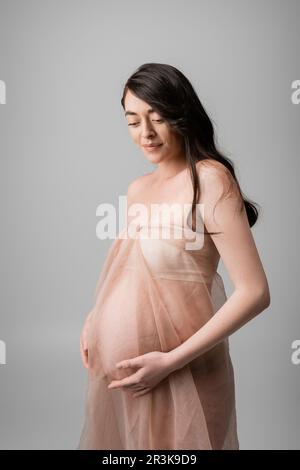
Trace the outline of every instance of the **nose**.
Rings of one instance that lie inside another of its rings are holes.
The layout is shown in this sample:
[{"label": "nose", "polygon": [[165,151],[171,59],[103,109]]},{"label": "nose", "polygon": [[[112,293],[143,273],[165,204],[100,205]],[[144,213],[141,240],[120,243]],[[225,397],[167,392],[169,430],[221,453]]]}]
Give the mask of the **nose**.
[{"label": "nose", "polygon": [[146,139],[154,135],[155,133],[155,132],[151,124],[146,122],[142,125],[141,129],[141,133],[142,137]]}]

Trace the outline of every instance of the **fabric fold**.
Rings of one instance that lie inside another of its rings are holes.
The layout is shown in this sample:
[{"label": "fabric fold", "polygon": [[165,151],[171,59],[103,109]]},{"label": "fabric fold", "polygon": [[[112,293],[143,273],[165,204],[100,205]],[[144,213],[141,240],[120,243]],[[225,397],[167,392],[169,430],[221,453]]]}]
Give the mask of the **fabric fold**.
[{"label": "fabric fold", "polygon": [[217,271],[218,255],[211,239],[205,235],[203,246],[197,250],[186,250],[186,236],[181,239],[167,238],[142,238],[142,226],[136,238],[126,237],[126,229],[122,230],[109,249],[96,288],[88,331],[88,372],[84,423],[77,449],[238,449],[235,401],[234,374],[230,356],[228,338],[178,370],[174,371],[149,392],[136,398],[128,389],[108,389],[107,385],[114,379],[120,379],[135,372],[135,368],[120,370],[115,367],[117,362],[154,351],[167,352],[177,347],[202,327],[227,300],[222,278]]}]

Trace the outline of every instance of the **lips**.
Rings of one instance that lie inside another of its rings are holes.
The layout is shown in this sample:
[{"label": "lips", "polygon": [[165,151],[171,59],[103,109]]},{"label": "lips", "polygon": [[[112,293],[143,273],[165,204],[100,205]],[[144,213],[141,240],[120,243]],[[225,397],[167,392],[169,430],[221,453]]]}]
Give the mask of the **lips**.
[{"label": "lips", "polygon": [[149,148],[158,147],[162,145],[163,144],[150,144],[148,145],[144,145],[144,147]]}]

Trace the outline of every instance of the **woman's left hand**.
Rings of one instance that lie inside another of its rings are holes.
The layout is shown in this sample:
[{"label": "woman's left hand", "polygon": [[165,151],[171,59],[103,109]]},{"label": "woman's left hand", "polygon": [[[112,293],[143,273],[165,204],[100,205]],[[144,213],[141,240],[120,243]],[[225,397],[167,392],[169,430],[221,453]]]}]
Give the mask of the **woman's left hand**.
[{"label": "woman's left hand", "polygon": [[172,372],[170,359],[167,352],[154,351],[129,359],[118,362],[115,366],[119,369],[132,368],[138,368],[137,372],[126,377],[120,380],[113,380],[108,386],[109,389],[122,387],[127,388],[134,392],[133,396],[136,397],[144,394],[148,392]]}]

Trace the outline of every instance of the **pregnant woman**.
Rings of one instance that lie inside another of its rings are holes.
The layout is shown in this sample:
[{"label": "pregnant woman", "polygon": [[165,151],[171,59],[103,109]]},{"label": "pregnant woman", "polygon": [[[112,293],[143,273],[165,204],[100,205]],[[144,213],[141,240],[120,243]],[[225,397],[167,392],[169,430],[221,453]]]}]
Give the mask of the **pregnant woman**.
[{"label": "pregnant woman", "polygon": [[[131,137],[151,164],[157,165],[155,170],[136,179],[129,185],[127,195],[127,224],[110,246],[96,289],[93,307],[85,320],[80,339],[81,356],[88,373],[84,424],[77,449],[239,449],[235,400],[235,379],[229,349],[229,336],[269,306],[270,298],[268,283],[251,231],[258,217],[256,207],[242,193],[231,161],[216,148],[212,124],[189,80],[176,68],[166,64],[148,63],[138,68],[126,82],[121,100]],[[217,270],[221,257],[235,288],[232,295],[227,299],[222,279]]]}]

